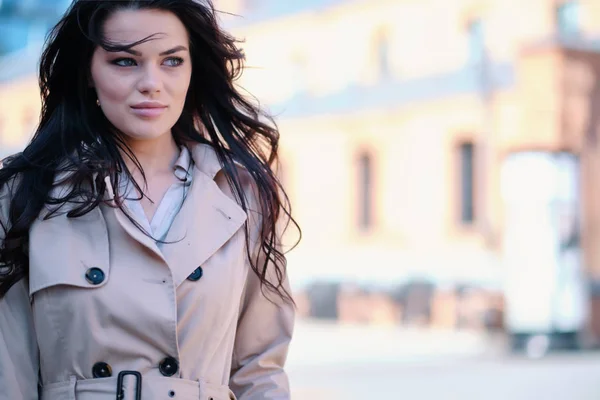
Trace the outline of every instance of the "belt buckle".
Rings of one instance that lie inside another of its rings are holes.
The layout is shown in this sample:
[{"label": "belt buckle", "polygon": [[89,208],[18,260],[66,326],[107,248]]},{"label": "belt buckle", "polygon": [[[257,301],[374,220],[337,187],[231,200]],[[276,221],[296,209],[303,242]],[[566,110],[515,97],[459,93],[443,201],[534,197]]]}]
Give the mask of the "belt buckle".
[{"label": "belt buckle", "polygon": [[124,377],[127,375],[132,375],[136,377],[136,391],[135,400],[142,400],[141,394],[142,388],[142,377],[140,372],[136,371],[132,371],[126,370],[127,371],[122,371],[118,374],[117,387],[117,395],[116,400],[123,400],[125,395],[123,385]]}]

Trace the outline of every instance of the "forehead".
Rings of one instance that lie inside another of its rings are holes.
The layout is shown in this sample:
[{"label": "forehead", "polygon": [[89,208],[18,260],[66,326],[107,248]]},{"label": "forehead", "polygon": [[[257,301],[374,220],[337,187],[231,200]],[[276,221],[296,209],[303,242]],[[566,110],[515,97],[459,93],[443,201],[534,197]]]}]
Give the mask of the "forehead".
[{"label": "forehead", "polygon": [[160,43],[161,41],[183,45],[187,43],[188,39],[188,34],[186,28],[177,16],[169,11],[155,10],[119,10],[110,15],[105,22],[103,28],[103,34],[106,39],[111,42],[127,44],[152,36],[154,40],[144,43],[145,44]]}]

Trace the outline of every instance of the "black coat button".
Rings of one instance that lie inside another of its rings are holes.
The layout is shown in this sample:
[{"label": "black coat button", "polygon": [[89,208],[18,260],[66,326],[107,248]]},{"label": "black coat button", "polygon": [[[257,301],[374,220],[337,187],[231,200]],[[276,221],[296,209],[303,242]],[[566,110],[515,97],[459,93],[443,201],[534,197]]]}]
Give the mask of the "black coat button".
[{"label": "black coat button", "polygon": [[202,267],[199,267],[191,273],[188,277],[187,279],[191,281],[198,281],[203,275],[203,271]]},{"label": "black coat button", "polygon": [[178,366],[178,361],[172,357],[167,357],[161,361],[159,365],[159,370],[162,375],[168,377],[170,377],[176,374],[178,370],[179,364]]},{"label": "black coat button", "polygon": [[105,278],[105,274],[100,268],[94,267],[89,269],[88,269],[85,275],[86,280],[90,283],[94,285],[98,285],[102,283],[103,282]]},{"label": "black coat button", "polygon": [[107,363],[103,362],[98,362],[93,366],[92,371],[94,379],[95,378],[107,378],[112,376],[112,368]]}]

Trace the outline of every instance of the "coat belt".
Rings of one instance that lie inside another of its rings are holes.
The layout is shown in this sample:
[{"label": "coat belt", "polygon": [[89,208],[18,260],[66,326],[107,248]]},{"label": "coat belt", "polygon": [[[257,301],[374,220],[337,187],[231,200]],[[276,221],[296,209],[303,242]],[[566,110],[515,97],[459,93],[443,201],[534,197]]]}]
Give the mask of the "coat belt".
[{"label": "coat belt", "polygon": [[[141,400],[236,400],[232,391],[225,385],[216,385],[200,381],[195,381],[169,377],[143,377],[141,384],[142,389],[141,394]],[[117,377],[102,378],[79,380],[73,378],[69,381],[44,385],[42,392],[41,400],[115,400],[117,396]],[[135,377],[127,377],[123,383],[123,395],[122,400],[136,400],[135,390],[137,382]]]}]

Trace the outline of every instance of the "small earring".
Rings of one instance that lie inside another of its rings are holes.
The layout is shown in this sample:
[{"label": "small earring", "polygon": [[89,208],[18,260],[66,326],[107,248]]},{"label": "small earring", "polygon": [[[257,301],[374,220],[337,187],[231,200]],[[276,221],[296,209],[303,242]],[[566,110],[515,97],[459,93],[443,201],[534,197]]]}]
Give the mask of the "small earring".
[{"label": "small earring", "polygon": [[100,102],[98,98],[96,101],[96,104],[99,108],[100,106]]}]

